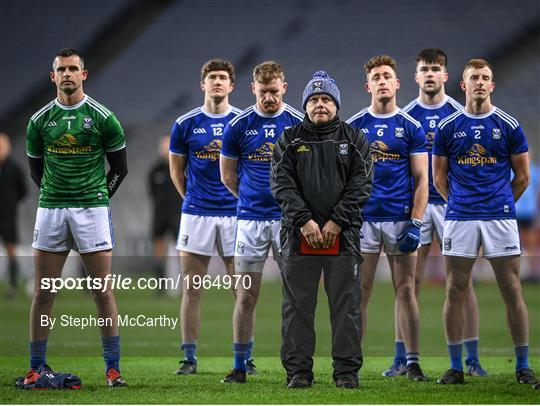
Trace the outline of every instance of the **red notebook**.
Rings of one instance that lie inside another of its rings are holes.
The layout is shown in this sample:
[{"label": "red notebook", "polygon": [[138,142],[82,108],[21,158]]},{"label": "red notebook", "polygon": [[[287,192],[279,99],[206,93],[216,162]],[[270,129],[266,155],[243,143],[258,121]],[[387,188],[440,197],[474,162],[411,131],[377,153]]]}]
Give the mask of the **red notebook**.
[{"label": "red notebook", "polygon": [[335,255],[335,256],[339,255],[339,234],[338,234],[333,245],[327,248],[314,248],[310,246],[304,236],[302,234],[301,237],[300,254],[305,255]]}]

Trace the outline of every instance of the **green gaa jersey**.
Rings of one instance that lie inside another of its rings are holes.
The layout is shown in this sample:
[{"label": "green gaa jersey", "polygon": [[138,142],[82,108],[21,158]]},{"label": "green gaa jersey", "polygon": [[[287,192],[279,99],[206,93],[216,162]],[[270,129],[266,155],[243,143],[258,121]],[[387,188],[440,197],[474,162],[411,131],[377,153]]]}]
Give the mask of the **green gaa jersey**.
[{"label": "green gaa jersey", "polygon": [[123,129],[114,114],[108,109],[85,94],[81,102],[71,106],[63,105],[56,99],[47,104],[32,116],[28,124],[26,146],[28,157],[44,158],[44,171],[40,191],[39,207],[54,208],[77,207],[94,207],[107,206],[109,202],[104,160],[106,152],[112,152],[125,148],[125,139]]}]

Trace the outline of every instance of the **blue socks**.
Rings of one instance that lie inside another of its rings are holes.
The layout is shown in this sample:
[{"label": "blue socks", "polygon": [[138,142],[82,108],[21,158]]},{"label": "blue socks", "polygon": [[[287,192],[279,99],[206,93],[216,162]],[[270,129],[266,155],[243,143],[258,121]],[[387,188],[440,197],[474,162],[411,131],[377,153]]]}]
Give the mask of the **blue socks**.
[{"label": "blue socks", "polygon": [[472,338],[463,340],[465,346],[467,355],[465,361],[466,365],[468,365],[474,362],[474,361],[478,362],[479,361],[479,357],[478,348],[479,340],[476,336]]},{"label": "blue socks", "polygon": [[234,343],[233,347],[234,351],[234,369],[246,371],[246,365],[247,355],[249,351],[250,345],[249,343],[244,344],[238,343]]},{"label": "blue socks", "polygon": [[105,368],[105,372],[112,368],[113,368],[120,372],[119,366],[120,352],[120,340],[119,336],[112,336],[110,337],[102,337],[103,355],[106,367]]},{"label": "blue socks", "polygon": [[516,371],[518,371],[524,369],[529,369],[528,358],[528,351],[529,347],[528,345],[524,345],[522,346],[518,346],[514,347],[515,352],[516,356]]},{"label": "blue socks", "polygon": [[185,351],[184,352],[184,358],[191,363],[196,365],[197,363],[196,353],[197,347],[197,343],[195,342],[183,342],[181,345],[181,350]]},{"label": "blue socks", "polygon": [[30,353],[30,368],[36,370],[42,365],[46,364],[47,339],[40,341],[34,341],[29,343]]},{"label": "blue socks", "polygon": [[400,364],[405,365],[407,360],[406,357],[406,350],[405,343],[402,341],[396,341],[395,344],[395,350],[394,365],[396,365]]},{"label": "blue socks", "polygon": [[458,342],[460,343],[448,344],[448,350],[450,355],[450,359],[451,363],[450,368],[459,371],[463,371],[462,354],[462,342]]}]

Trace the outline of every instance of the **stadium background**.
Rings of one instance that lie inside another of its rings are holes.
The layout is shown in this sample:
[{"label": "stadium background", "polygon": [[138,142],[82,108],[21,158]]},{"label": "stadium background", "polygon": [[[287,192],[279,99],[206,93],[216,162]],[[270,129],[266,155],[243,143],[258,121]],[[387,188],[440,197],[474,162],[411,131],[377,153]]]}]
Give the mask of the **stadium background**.
[{"label": "stadium background", "polygon": [[[496,86],[493,103],[518,119],[529,139],[531,158],[537,162],[540,157],[540,3],[534,0],[446,1],[263,1],[75,0],[7,0],[0,3],[2,31],[0,75],[3,84],[0,94],[0,128],[12,136],[13,156],[26,170],[25,131],[29,116],[55,96],[55,88],[48,78],[52,57],[59,48],[72,47],[83,52],[89,74],[84,91],[114,111],[125,129],[128,146],[129,174],[111,203],[117,241],[114,266],[115,272],[142,275],[149,270],[151,253],[150,230],[150,203],[146,182],[147,172],[157,157],[158,138],[168,133],[175,118],[203,102],[199,84],[200,66],[214,56],[231,60],[237,68],[236,87],[230,98],[232,104],[242,109],[255,103],[250,88],[252,66],[271,58],[284,66],[289,87],[284,99],[294,107],[301,108],[301,92],[315,70],[326,69],[337,81],[342,97],[341,117],[345,119],[371,102],[364,88],[363,64],[374,55],[386,53],[397,59],[401,88],[398,93],[398,105],[403,107],[419,93],[413,78],[416,52],[425,47],[439,47],[449,55],[447,93],[463,104],[464,98],[458,86],[464,63],[474,56],[488,59],[494,67]],[[489,354],[512,356],[501,300],[493,283],[479,286],[483,337],[491,337]],[[203,354],[226,356],[230,351],[230,308],[221,306],[228,293],[213,290],[206,309],[213,314],[203,323],[201,339],[217,339],[201,349]],[[10,303],[1,298],[2,335],[0,355],[26,355],[27,313],[29,301]],[[390,355],[392,338],[392,297],[389,285],[381,282],[380,295],[374,293],[373,320],[387,320],[373,329],[366,346],[375,355]],[[423,330],[426,355],[446,356],[440,314],[444,292],[438,287],[425,291]],[[151,331],[126,329],[124,355],[175,356],[178,332],[168,332],[155,339]],[[30,245],[39,191],[30,184],[30,195],[20,208],[19,221],[21,269],[28,278],[33,274]],[[138,296],[123,292],[119,298],[120,308],[175,315],[178,304],[177,295],[157,303],[149,292],[137,292]],[[51,348],[52,354],[93,355],[100,353],[96,330],[89,339],[86,332],[64,332],[66,338],[75,333],[73,349],[59,340]],[[531,313],[531,355],[539,356],[540,328],[539,285],[527,285],[525,291]],[[263,288],[257,320],[279,320],[279,284],[269,280],[266,294]],[[279,338],[279,324],[271,328],[259,322],[257,355],[275,356]],[[75,306],[74,313],[94,312],[90,298],[80,305],[80,292],[70,292],[61,296],[56,312]],[[328,355],[327,312],[324,298],[319,306],[318,326],[324,334],[317,347],[321,355]],[[69,260],[66,275],[77,273],[77,257]],[[175,252],[171,250],[169,273],[177,272]],[[490,269],[480,263],[477,274],[490,278]],[[381,280],[387,274],[382,263]],[[274,269],[269,273],[270,279],[278,274]],[[4,264],[0,276],[5,280]],[[2,375],[12,373],[2,368]]]}]

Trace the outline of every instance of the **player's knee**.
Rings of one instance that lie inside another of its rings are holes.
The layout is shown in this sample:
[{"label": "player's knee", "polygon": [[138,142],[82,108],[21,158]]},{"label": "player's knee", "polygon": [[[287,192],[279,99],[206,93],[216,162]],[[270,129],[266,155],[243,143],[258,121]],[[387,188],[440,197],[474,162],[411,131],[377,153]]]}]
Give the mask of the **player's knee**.
[{"label": "player's knee", "polygon": [[242,291],[237,291],[237,302],[240,307],[245,310],[249,310],[254,309],[258,298],[256,293],[250,290],[240,290]]},{"label": "player's knee", "polygon": [[114,295],[112,291],[111,290],[107,290],[103,291],[99,289],[93,289],[92,292],[94,300],[97,304],[108,304],[114,301]]},{"label": "player's knee", "polygon": [[448,299],[452,304],[458,302],[463,303],[466,297],[468,290],[467,285],[462,284],[450,283],[448,287],[447,288],[447,295]]},{"label": "player's knee", "polygon": [[412,301],[415,295],[414,287],[413,285],[408,283],[404,283],[399,286],[396,293],[398,301],[403,302],[408,302]]},{"label": "player's knee", "polygon": [[51,305],[54,301],[56,294],[57,293],[54,293],[49,290],[42,289],[38,289],[34,291],[34,295],[33,299],[34,303],[38,306],[44,306]]},{"label": "player's knee", "polygon": [[199,301],[201,297],[203,289],[202,286],[197,286],[190,285],[192,286],[184,286],[182,294],[184,295],[187,300],[192,301]]}]

